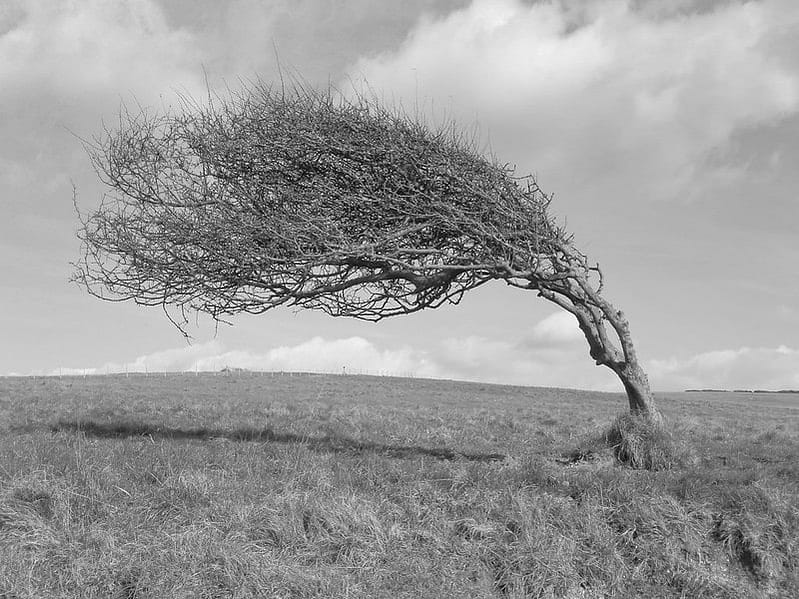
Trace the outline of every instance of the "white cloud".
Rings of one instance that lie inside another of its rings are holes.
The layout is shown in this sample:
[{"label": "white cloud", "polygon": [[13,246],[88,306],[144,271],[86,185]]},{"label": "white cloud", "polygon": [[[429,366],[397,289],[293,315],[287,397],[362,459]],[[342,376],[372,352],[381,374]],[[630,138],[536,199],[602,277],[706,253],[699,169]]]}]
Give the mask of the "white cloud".
[{"label": "white cloud", "polygon": [[338,373],[345,371],[351,373],[384,374],[435,377],[440,373],[427,359],[425,353],[407,347],[396,349],[381,349],[369,341],[360,337],[327,340],[321,337],[315,337],[309,340],[293,346],[279,346],[262,353],[244,350],[227,350],[220,341],[189,345],[160,351],[141,356],[129,362],[109,362],[99,367],[81,368],[61,368],[53,370],[50,374],[99,374],[121,372],[155,372],[216,371],[226,368],[240,368],[252,370],[296,372],[300,371]]},{"label": "white cloud", "polygon": [[4,116],[0,120],[0,194],[6,195],[11,211],[56,214],[60,219],[73,218],[68,202],[61,200],[70,193],[70,178],[77,184],[82,200],[97,188],[96,176],[92,172],[77,136],[89,138],[102,131],[103,119],[112,128],[121,103],[158,107],[162,104],[175,104],[175,91],[198,97],[204,88],[202,75],[203,53],[195,36],[188,31],[170,26],[158,4],[150,0],[90,0],[49,2],[41,0],[24,0],[0,17],[0,102]]},{"label": "white cloud", "polygon": [[159,6],[150,0],[88,0],[64,2],[46,2],[32,0],[18,4],[9,28],[0,38],[0,96],[56,95],[65,100],[96,101],[95,94],[121,96],[132,91],[145,102],[151,102],[170,89],[186,89],[197,92],[200,81],[202,54],[198,52],[196,41],[187,31],[169,27]]},{"label": "white cloud", "polygon": [[350,69],[355,78],[363,76],[373,88],[410,106],[425,99],[470,124],[476,117],[488,130],[501,159],[517,159],[549,180],[574,180],[599,192],[603,183],[618,192],[619,184],[636,186],[636,198],[698,195],[697,185],[716,186],[742,174],[742,169],[709,162],[737,131],[774,122],[799,110],[799,71],[791,37],[799,24],[799,5],[781,0],[722,4],[705,12],[637,10],[625,0],[601,0],[589,3],[551,2],[526,3],[519,0],[474,0],[469,7],[437,20],[422,20],[397,51],[362,59]]},{"label": "white cloud", "polygon": [[108,362],[100,366],[82,368],[66,367],[53,370],[48,374],[55,375],[79,375],[133,372],[170,372],[195,370],[197,364],[204,359],[222,354],[224,350],[221,344],[217,341],[211,341],[206,343],[189,345],[163,350],[140,356],[129,362]]},{"label": "white cloud", "polygon": [[53,370],[50,374],[100,374],[118,372],[138,372],[217,371],[226,367],[268,371],[301,371],[335,373],[343,372],[454,379],[511,384],[569,387],[619,391],[619,384],[608,370],[596,368],[588,357],[587,350],[574,333],[577,324],[570,315],[553,314],[533,326],[529,337],[518,341],[498,340],[475,336],[444,339],[431,347],[422,349],[406,346],[395,348],[383,348],[362,337],[327,339],[318,336],[298,344],[275,347],[262,352],[227,348],[217,341],[164,350],[141,356],[129,362],[112,362],[90,368],[61,368]]},{"label": "white cloud", "polygon": [[579,328],[576,318],[571,314],[565,311],[560,311],[554,313],[537,323],[533,328],[531,337],[535,342],[546,344],[569,344],[581,341],[583,340],[583,335]]},{"label": "white cloud", "polygon": [[435,376],[423,353],[409,348],[391,349],[380,349],[369,341],[360,337],[353,337],[342,339],[327,340],[321,337],[315,337],[307,341],[294,346],[283,346],[272,349],[264,353],[252,353],[244,351],[229,351],[202,358],[196,361],[194,366],[200,370],[213,370],[226,366],[256,370],[332,372],[404,374],[419,376]]},{"label": "white cloud", "polygon": [[588,348],[576,341],[565,343],[561,338],[547,344],[533,335],[532,340],[510,341],[495,340],[478,337],[453,338],[444,341],[438,350],[432,353],[431,359],[443,377],[463,380],[548,387],[559,387],[615,391],[621,391],[621,384],[609,370],[596,367],[588,355]]},{"label": "white cloud", "polygon": [[652,360],[647,363],[647,368],[654,387],[666,389],[707,388],[736,389],[764,389],[768,390],[789,389],[799,389],[799,349],[793,349],[783,345],[776,348],[754,348],[746,347],[701,353],[687,358],[672,358],[664,360]]},{"label": "white cloud", "polygon": [[[110,362],[98,367],[54,369],[50,374],[81,375],[121,372],[151,372],[218,371],[227,368],[240,368],[257,371],[267,371],[375,374],[461,380],[549,387],[560,387],[622,392],[621,383],[609,369],[595,366],[573,316],[559,311],[543,319],[533,326],[529,335],[517,340],[501,340],[475,336],[444,339],[432,347],[423,349],[406,346],[391,348],[381,347],[362,337],[327,339],[317,336],[298,344],[275,347],[264,351],[230,350],[217,341],[164,350],[140,356],[129,362]],[[653,389],[666,391],[694,388],[745,389],[799,389],[799,350],[784,346],[773,348],[742,348],[705,352],[693,356],[648,360],[645,365]]]}]

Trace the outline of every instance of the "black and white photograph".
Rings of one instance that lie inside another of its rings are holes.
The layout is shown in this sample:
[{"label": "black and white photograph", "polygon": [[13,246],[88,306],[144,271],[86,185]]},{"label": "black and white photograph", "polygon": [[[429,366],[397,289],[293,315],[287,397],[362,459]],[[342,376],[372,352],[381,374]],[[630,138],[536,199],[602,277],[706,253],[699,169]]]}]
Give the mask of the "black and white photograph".
[{"label": "black and white photograph", "polygon": [[281,598],[792,599],[799,597],[799,2],[778,0],[0,0],[0,599],[217,599]]}]

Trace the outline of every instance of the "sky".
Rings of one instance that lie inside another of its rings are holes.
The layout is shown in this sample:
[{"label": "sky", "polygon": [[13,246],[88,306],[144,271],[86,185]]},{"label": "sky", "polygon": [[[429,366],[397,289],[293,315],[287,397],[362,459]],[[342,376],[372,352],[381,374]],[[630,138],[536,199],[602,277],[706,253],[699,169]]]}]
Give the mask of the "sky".
[{"label": "sky", "polygon": [[68,280],[80,251],[73,197],[83,212],[98,206],[103,190],[79,141],[112,126],[123,103],[166,109],[179,93],[201,98],[207,86],[236,88],[241,80],[277,81],[280,69],[298,74],[313,85],[352,89],[365,83],[390,106],[421,107],[433,119],[446,117],[478,133],[486,149],[524,174],[534,174],[543,190],[556,196],[550,208],[575,236],[575,244],[604,268],[607,298],[627,314],[640,356],[655,390],[694,388],[799,388],[799,4],[793,0],[635,0],[555,1],[505,0],[228,0],[2,0],[0,12],[0,374],[53,374],[238,368],[388,374],[617,391],[622,387],[609,370],[594,366],[573,317],[530,293],[494,283],[468,293],[461,304],[370,323],[283,308],[216,328],[200,317],[192,327],[189,344],[158,309],[99,301]]}]

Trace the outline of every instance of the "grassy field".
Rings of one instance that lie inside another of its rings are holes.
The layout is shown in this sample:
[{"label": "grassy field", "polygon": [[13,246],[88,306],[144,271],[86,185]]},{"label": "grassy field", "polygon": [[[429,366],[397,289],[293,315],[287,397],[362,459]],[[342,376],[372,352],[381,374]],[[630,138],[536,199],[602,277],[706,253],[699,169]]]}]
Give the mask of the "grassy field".
[{"label": "grassy field", "polygon": [[376,377],[241,374],[0,379],[0,598],[120,598],[371,597],[412,598],[799,597],[799,395],[717,393],[661,395],[659,401],[674,436],[646,441],[661,451],[640,470],[619,463],[610,444],[631,439],[623,417],[615,426],[622,434],[606,434],[627,403],[620,395],[572,391]]}]

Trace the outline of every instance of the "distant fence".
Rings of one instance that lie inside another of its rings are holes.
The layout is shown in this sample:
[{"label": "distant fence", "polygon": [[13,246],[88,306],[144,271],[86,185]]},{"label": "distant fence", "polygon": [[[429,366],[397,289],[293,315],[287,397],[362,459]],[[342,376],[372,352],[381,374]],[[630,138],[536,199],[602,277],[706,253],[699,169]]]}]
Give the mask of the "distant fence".
[{"label": "distant fence", "polygon": [[0,375],[0,377],[51,378],[81,378],[107,376],[121,377],[160,377],[223,376],[258,377],[328,376],[365,376],[411,378],[417,378],[417,373],[408,371],[396,371],[343,368],[339,371],[265,371],[226,367],[219,370],[152,371],[98,371],[91,369],[80,370],[76,369],[69,369],[65,372],[54,372],[46,374],[36,374],[24,375],[18,374]]}]

